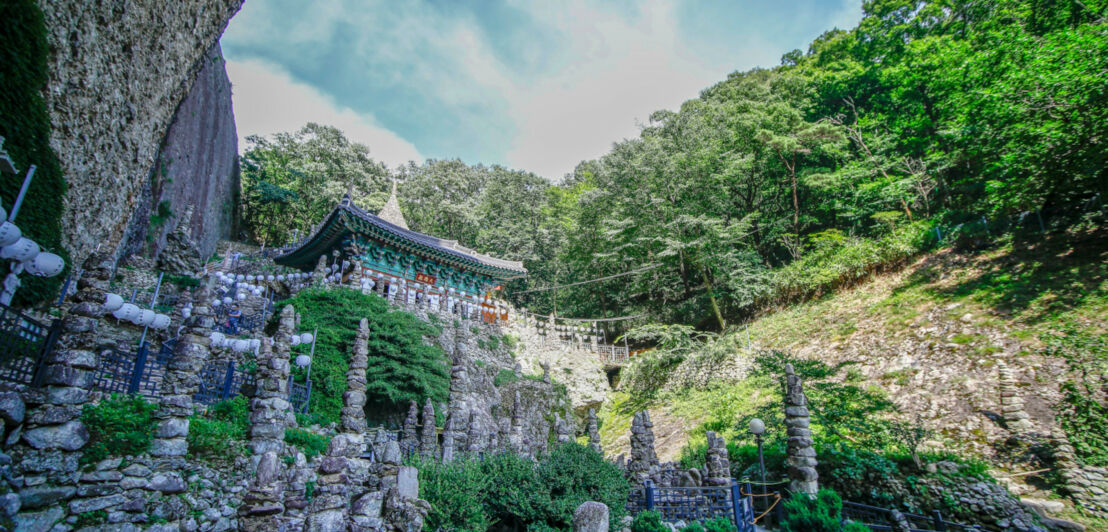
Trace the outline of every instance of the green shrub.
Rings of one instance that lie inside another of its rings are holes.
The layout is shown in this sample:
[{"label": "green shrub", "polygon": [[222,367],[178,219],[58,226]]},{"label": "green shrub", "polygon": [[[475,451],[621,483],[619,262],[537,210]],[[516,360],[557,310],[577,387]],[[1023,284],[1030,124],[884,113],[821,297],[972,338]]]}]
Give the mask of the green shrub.
[{"label": "green shrub", "polygon": [[501,369],[494,379],[494,386],[499,387],[516,382],[519,380],[514,371],[510,369]]},{"label": "green shrub", "polygon": [[617,529],[620,521],[625,514],[624,506],[630,491],[630,485],[620,470],[604,460],[602,455],[584,446],[574,443],[568,443],[556,446],[551,454],[540,461],[538,472],[540,483],[549,491],[552,504],[552,514],[547,519],[547,523],[561,529],[571,528],[573,513],[583,502],[594,501],[605,503],[609,507],[610,529]]},{"label": "green shrub", "polygon": [[698,521],[694,521],[679,530],[683,532],[705,532],[704,526]]},{"label": "green shrub", "polygon": [[737,532],[737,528],[731,521],[731,520],[725,517],[716,517],[716,518],[705,521],[703,525],[705,532]]},{"label": "green shrub", "polygon": [[483,496],[487,488],[487,480],[481,469],[481,464],[472,460],[458,460],[448,463],[439,463],[433,460],[418,464],[419,470],[419,497],[432,503],[426,519],[426,529],[431,530],[449,530],[483,532],[487,530],[491,523],[483,506]]},{"label": "green shrub", "polygon": [[813,499],[803,493],[796,493],[788,500],[784,502],[784,518],[780,528],[784,532],[838,532],[842,531],[841,518],[842,499],[833,491],[828,489],[821,489]]},{"label": "green shrub", "polygon": [[500,528],[516,530],[563,530],[571,528],[573,511],[582,503],[591,500],[606,503],[610,509],[610,525],[615,527],[625,513],[623,509],[630,489],[620,470],[586,447],[571,443],[559,446],[550,454],[539,458],[538,463],[510,453],[487,456],[482,460],[467,458],[449,464],[415,461],[420,470],[420,496],[431,504],[427,528],[439,530],[485,530],[494,522]]},{"label": "green shrub", "polygon": [[650,510],[641,512],[635,515],[630,528],[631,532],[668,532],[669,528],[663,523],[660,512]]},{"label": "green shrub", "polygon": [[285,442],[298,448],[309,458],[319,455],[326,451],[330,438],[307,430],[296,428],[286,428],[284,439]]},{"label": "green shrub", "polygon": [[175,285],[180,289],[189,289],[199,287],[200,283],[200,279],[186,275],[170,274],[166,274],[162,282]]},{"label": "green shrub", "polygon": [[83,513],[77,515],[76,523],[74,523],[74,527],[78,529],[90,527],[96,527],[107,523],[108,516],[106,510],[102,509]]},{"label": "green shrub", "polygon": [[245,443],[250,423],[249,400],[242,394],[231,399],[210,405],[206,414],[195,414],[190,417],[190,429],[187,437],[189,454],[194,457],[217,458],[232,458],[245,452]]},{"label": "green shrub", "polygon": [[487,340],[486,345],[488,350],[494,350],[498,349],[500,342],[500,338],[496,336],[492,336]]},{"label": "green shrub", "polygon": [[[435,403],[445,402],[448,394],[450,364],[440,347],[424,344],[424,336],[436,336],[435,327],[406,312],[392,311],[382,298],[346,289],[308,289],[277,305],[275,316],[279,315],[285,305],[292,305],[301,316],[300,331],[318,330],[311,373],[313,391],[307,410],[326,423],[337,422],[343,405],[349,354],[362,318],[369,318],[369,366],[367,372],[367,410],[372,421],[389,419],[403,414],[410,400],[422,403],[428,396]],[[308,353],[309,345],[293,347],[293,356]],[[302,383],[306,372],[294,367],[293,374]],[[273,333],[276,325],[271,322],[268,332]]]},{"label": "green shrub", "polygon": [[81,418],[89,432],[90,439],[80,460],[82,464],[92,464],[111,456],[139,455],[147,451],[152,441],[156,426],[154,415],[158,407],[139,396],[131,396],[115,394],[95,405],[86,405],[83,409]]}]

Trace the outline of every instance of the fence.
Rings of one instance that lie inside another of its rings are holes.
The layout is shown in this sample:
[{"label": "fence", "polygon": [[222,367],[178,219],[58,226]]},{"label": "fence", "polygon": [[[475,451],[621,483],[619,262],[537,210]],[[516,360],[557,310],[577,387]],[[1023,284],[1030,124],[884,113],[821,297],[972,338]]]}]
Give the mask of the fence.
[{"label": "fence", "polygon": [[4,304],[0,304],[0,380],[41,387],[44,376],[43,372],[45,359],[53,351],[61,329],[61,320],[56,319],[48,326]]},{"label": "fence", "polygon": [[159,393],[159,387],[164,381],[168,363],[171,358],[176,339],[171,339],[162,344],[151,358],[149,345],[143,342],[134,354],[109,345],[103,345],[98,349],[99,359],[93,383],[93,389],[106,393],[137,394],[155,398]]},{"label": "fence", "polygon": [[750,498],[741,495],[739,484],[734,483],[730,486],[679,487],[660,487],[647,480],[642,487],[632,490],[627,505],[628,512],[633,515],[643,511],[657,511],[661,516],[663,521],[671,522],[682,521],[689,523],[696,521],[703,521],[723,517],[735,524],[739,532],[751,532],[755,531],[753,509]]},{"label": "fence", "polygon": [[240,364],[236,365],[234,361],[210,362],[199,372],[200,382],[199,390],[193,397],[194,402],[209,405],[243,394],[248,394],[255,385],[255,375]]},{"label": "fence", "polygon": [[955,523],[944,520],[940,512],[936,510],[929,516],[904,512],[896,512],[892,510],[846,501],[842,502],[842,516],[844,520],[862,523],[874,531],[896,531],[907,530],[914,532],[977,530],[981,530],[980,526]]}]

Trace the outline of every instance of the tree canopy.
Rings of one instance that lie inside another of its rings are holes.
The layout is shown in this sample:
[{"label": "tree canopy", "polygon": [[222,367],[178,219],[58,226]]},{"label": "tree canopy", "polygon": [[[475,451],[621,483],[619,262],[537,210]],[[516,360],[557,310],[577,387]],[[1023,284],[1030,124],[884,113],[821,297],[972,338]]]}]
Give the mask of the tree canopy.
[{"label": "tree canopy", "polygon": [[[803,50],[786,53],[778,67],[734,73],[675,110],[656,111],[637,137],[618,142],[601,158],[582,162],[558,184],[526,172],[450,161],[412,163],[396,171],[401,205],[413,229],[460,241],[480,251],[525,262],[531,277],[508,286],[510,292],[609,276],[649,265],[659,266],[638,274],[585,285],[513,295],[517,305],[579,318],[645,314],[653,319],[719,329],[765,305],[838,284],[844,276],[861,274],[886,261],[902,259],[924,244],[930,222],[954,223],[1038,211],[1051,218],[1080,216],[1074,205],[1105,197],[1108,121],[1108,1],[1044,0],[872,0],[863,2],[863,17],[855,29],[827,31]],[[310,125],[301,132],[255,141],[243,161],[247,220],[256,238],[280,238],[293,227],[306,229],[334,204],[353,176],[366,208],[383,201],[387,173],[360,148],[326,128]]]}]

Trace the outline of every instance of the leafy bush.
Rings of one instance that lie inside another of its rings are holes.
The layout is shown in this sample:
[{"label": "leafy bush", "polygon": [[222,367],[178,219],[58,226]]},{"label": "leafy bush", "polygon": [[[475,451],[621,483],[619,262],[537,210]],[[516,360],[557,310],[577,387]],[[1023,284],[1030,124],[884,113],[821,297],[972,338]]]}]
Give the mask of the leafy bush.
[{"label": "leafy bush", "polygon": [[1045,345],[1044,354],[1064,359],[1075,377],[1062,385],[1063,397],[1059,414],[1059,422],[1073,446],[1077,457],[1081,462],[1096,466],[1108,466],[1108,402],[1104,401],[1104,388],[1098,385],[1098,376],[1108,373],[1108,335],[1090,334],[1072,325],[1064,325],[1059,332],[1043,336]]},{"label": "leafy bush", "polygon": [[419,481],[420,498],[431,502],[431,507],[426,519],[426,525],[429,530],[449,530],[483,532],[487,530],[491,523],[483,507],[483,502],[486,480],[478,463],[471,460],[458,460],[447,463],[441,463],[432,460],[419,464]]},{"label": "leafy bush", "polygon": [[289,444],[299,448],[305,455],[310,458],[322,454],[326,449],[330,441],[329,437],[323,436],[307,430],[296,428],[287,428],[285,431],[284,441]]},{"label": "leafy bush", "polygon": [[[346,289],[309,289],[283,301],[275,316],[287,305],[292,305],[301,315],[300,331],[318,329],[311,375],[313,391],[309,404],[309,411],[328,423],[338,421],[343,402],[349,354],[362,318],[369,318],[369,366],[367,372],[367,412],[373,420],[383,421],[403,414],[409,401],[423,402],[428,397],[435,403],[446,402],[449,385],[449,362],[440,347],[425,344],[424,337],[436,335],[435,327],[406,312],[392,311],[382,298]],[[292,347],[294,357],[298,354],[306,354],[311,346]],[[293,372],[302,383],[305,374],[304,369],[294,368]],[[276,325],[270,323],[270,333]]]},{"label": "leafy bush", "polygon": [[730,519],[723,517],[716,517],[715,519],[706,520],[702,525],[699,521],[694,521],[680,530],[684,532],[736,532],[737,529]]},{"label": "leafy bush", "polygon": [[114,394],[95,405],[86,405],[83,409],[81,418],[89,432],[90,439],[80,460],[82,464],[92,464],[111,456],[139,455],[147,451],[152,441],[156,426],[154,415],[158,407],[139,396]]},{"label": "leafy bush", "polygon": [[106,523],[108,519],[107,511],[102,509],[83,513],[77,515],[77,519],[73,526],[78,529],[92,527],[97,527]]},{"label": "leafy bush", "polygon": [[430,502],[432,507],[427,523],[429,529],[458,530],[486,530],[491,522],[508,529],[547,530],[571,529],[573,511],[585,501],[598,501],[609,505],[611,525],[616,526],[624,514],[624,505],[630,489],[621,472],[595,452],[581,445],[571,443],[559,446],[550,454],[539,458],[538,463],[509,453],[487,456],[482,460],[468,458],[448,464],[415,462],[420,469],[420,497]]},{"label": "leafy bush", "polygon": [[189,289],[198,287],[200,283],[200,280],[194,277],[188,275],[166,274],[163,280],[166,283],[172,284],[181,289]]},{"label": "leafy bush", "polygon": [[834,491],[827,489],[820,489],[814,498],[810,498],[806,494],[800,493],[795,494],[788,500],[784,502],[784,518],[780,528],[784,532],[838,532],[842,531],[841,518],[842,500]]},{"label": "leafy bush", "polygon": [[668,532],[669,528],[663,523],[660,512],[650,510],[641,512],[635,515],[630,528],[632,532]]},{"label": "leafy bush", "polygon": [[206,414],[195,414],[190,417],[190,426],[187,438],[189,454],[195,457],[226,458],[241,455],[245,449],[244,441],[246,440],[250,422],[249,400],[242,394],[231,399],[211,405]]},{"label": "leafy bush", "polygon": [[501,369],[494,379],[494,386],[499,387],[515,382],[519,380],[514,371],[510,369]]}]

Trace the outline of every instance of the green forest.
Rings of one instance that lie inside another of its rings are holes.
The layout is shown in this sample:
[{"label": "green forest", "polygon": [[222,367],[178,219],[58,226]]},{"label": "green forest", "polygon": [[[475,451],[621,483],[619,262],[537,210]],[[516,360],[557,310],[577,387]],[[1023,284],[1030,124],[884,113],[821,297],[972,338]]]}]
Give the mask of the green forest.
[{"label": "green forest", "polygon": [[[390,171],[335,128],[315,124],[270,138],[253,137],[242,161],[243,210],[249,238],[273,246],[303,235],[349,190],[358,205],[372,211],[384,204],[392,180],[399,182],[399,200],[412,229],[457,240],[482,252],[525,262],[531,277],[507,287],[514,303],[538,312],[592,318],[643,314],[649,320],[723,330],[766,308],[810,297],[896,263],[950,237],[950,230],[979,235],[1088,223],[1088,213],[1100,211],[1108,178],[1105,144],[1108,132],[1108,2],[1027,0],[864,1],[864,16],[855,29],[826,31],[806,48],[784,54],[780,66],[734,73],[676,109],[653,112],[638,138],[620,140],[600,159],[583,161],[557,184],[525,171],[434,159]],[[524,291],[633,272],[610,280],[546,291]]]}]

